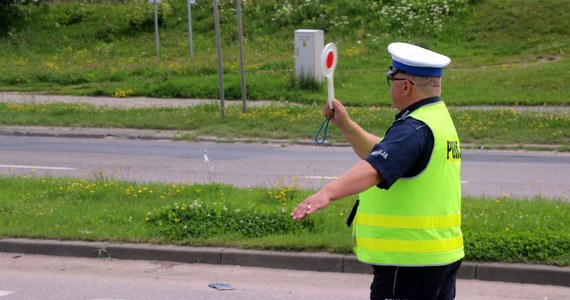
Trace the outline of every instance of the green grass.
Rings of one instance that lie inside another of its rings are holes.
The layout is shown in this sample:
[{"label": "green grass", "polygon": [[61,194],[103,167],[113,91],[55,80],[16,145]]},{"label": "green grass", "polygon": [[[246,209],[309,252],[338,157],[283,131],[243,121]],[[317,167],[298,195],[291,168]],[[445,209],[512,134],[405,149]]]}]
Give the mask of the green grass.
[{"label": "green grass", "polygon": [[[82,104],[28,104],[0,103],[0,125],[94,127],[105,127],[188,131],[184,139],[195,139],[205,135],[215,136],[228,141],[236,140],[265,141],[271,139],[280,139],[293,141],[312,140],[323,119],[320,106],[314,105],[305,106],[275,105],[250,107],[247,113],[243,113],[239,104],[226,107],[225,119],[220,119],[220,108],[215,105],[203,105],[186,108],[119,108],[99,107]],[[452,109],[451,113],[461,138],[465,146],[482,147],[522,147],[526,145],[570,145],[570,112],[528,112],[511,109],[475,110]],[[348,108],[351,117],[369,131],[382,135],[393,121],[395,110],[387,108],[355,108]],[[346,142],[337,128],[331,125],[327,140],[332,143]]]},{"label": "green grass", "polygon": [[[339,61],[335,75],[336,96],[351,106],[390,106],[383,75],[390,62],[385,46],[394,41],[406,41],[425,46],[449,55],[453,59],[445,74],[443,98],[452,105],[495,104],[516,105],[570,105],[567,93],[570,88],[570,40],[569,11],[561,8],[570,6],[570,0],[525,1],[521,0],[468,0],[397,1],[301,0],[248,1],[243,10],[245,60],[248,100],[264,99],[311,104],[324,102],[325,89],[302,88],[294,78],[294,30],[301,28],[316,28],[325,30],[325,42],[336,42],[339,49]],[[0,90],[47,92],[54,94],[202,98],[218,98],[217,66],[211,1],[198,2],[192,9],[194,56],[188,54],[187,15],[185,2],[169,1],[172,11],[164,16],[164,26],[160,30],[160,58],[155,58],[153,28],[129,26],[135,18],[151,18],[148,1],[120,1],[100,0],[87,3],[75,1],[41,2],[37,5],[20,5],[26,16],[6,37],[0,38],[0,63],[7,72],[0,72]],[[234,1],[224,0],[221,5],[225,94],[228,99],[241,99]]]},{"label": "green grass", "polygon": [[[271,188],[252,188],[244,189],[218,184],[199,185],[151,184],[117,181],[102,173],[90,179],[58,179],[47,177],[0,177],[0,236],[11,237],[75,240],[101,240],[115,242],[137,242],[164,243],[197,246],[217,246],[277,250],[310,251],[327,251],[335,253],[352,253],[351,231],[344,223],[354,201],[354,197],[334,202],[326,209],[319,212],[303,223],[295,223],[287,217],[295,204],[303,200],[310,193],[297,187],[293,178],[288,184]],[[570,266],[570,222],[570,203],[563,201],[536,199],[503,199],[465,198],[463,202],[463,223],[467,260],[536,263]]]},{"label": "green grass", "polygon": [[[400,1],[346,0],[249,1],[243,9],[248,100],[265,99],[307,104],[303,106],[271,106],[252,108],[244,115],[238,107],[228,107],[225,120],[219,118],[219,107],[206,105],[185,109],[116,109],[67,104],[27,105],[0,103],[0,124],[190,130],[189,139],[208,134],[227,139],[312,139],[322,119],[320,112],[326,89],[295,81],[293,31],[300,28],[324,29],[326,42],[337,42],[340,54],[335,77],[335,95],[351,108],[350,115],[366,129],[381,135],[393,120],[394,111],[385,107],[391,105],[383,75],[390,62],[385,46],[394,41],[407,41],[447,54],[453,62],[445,71],[443,98],[451,106],[474,105],[570,105],[568,94],[570,87],[570,29],[568,25],[570,0],[467,0]],[[244,189],[221,185],[173,185],[120,182],[101,174],[89,180],[22,177],[0,177],[0,236],[126,242],[169,243],[198,246],[220,246],[263,249],[351,252],[351,232],[344,224],[353,200],[337,201],[299,228],[284,221],[289,211],[309,193],[294,186]],[[165,26],[160,29],[161,57],[155,58],[153,29],[128,25],[150,6],[146,1],[58,1],[19,6],[26,17],[0,40],[0,64],[5,72],[0,72],[0,91],[48,92],[53,94],[201,98],[218,98],[218,78],[211,3],[200,1],[193,7],[194,57],[188,56],[185,2],[171,2],[172,10],[164,15]],[[567,202],[539,199],[465,199],[463,223],[467,260],[536,263],[570,266],[570,207]],[[452,109],[452,114],[464,145],[510,147],[524,144],[561,145],[559,151],[570,151],[569,113],[538,113],[501,109],[486,111]],[[241,99],[234,1],[221,1],[225,94],[227,99]],[[236,225],[240,220],[268,230],[279,227],[281,232],[258,236],[238,226],[201,236],[189,236],[184,227],[202,221],[219,226],[218,218],[226,213]],[[334,143],[344,141],[334,126],[327,139]],[[241,214],[259,216],[249,220]],[[435,11],[436,6],[450,10]]]}]

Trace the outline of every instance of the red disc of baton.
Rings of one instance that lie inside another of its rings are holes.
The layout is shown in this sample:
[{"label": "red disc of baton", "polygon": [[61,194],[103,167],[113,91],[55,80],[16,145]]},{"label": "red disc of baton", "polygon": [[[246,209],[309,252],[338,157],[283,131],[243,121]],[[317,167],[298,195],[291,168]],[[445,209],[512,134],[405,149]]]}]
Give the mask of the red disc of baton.
[{"label": "red disc of baton", "polygon": [[329,51],[328,55],[327,56],[326,62],[326,66],[328,69],[332,68],[333,64],[335,60],[335,53],[333,51]]},{"label": "red disc of baton", "polygon": [[331,76],[333,73],[337,63],[337,48],[335,44],[333,43],[328,43],[324,48],[321,54],[321,64],[323,75],[326,77]]}]

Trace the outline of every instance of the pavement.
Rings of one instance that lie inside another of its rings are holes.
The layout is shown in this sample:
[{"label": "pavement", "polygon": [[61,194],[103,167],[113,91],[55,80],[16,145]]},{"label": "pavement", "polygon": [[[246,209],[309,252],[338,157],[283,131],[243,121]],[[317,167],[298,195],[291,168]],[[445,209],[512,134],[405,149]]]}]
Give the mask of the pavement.
[{"label": "pavement", "polygon": [[[371,273],[371,266],[359,263],[353,255],[335,254],[323,252],[302,252],[274,251],[239,249],[219,247],[194,247],[169,245],[119,243],[76,241],[43,240],[8,238],[1,238],[0,243],[0,251],[11,253],[93,258],[106,258],[130,260],[168,261],[172,262],[246,266],[310,271],[355,273]],[[463,262],[458,275],[459,279],[469,279],[559,286],[570,287],[570,267],[560,267],[540,265]]]},{"label": "pavement", "polygon": [[[43,240],[8,238],[0,238],[0,252],[76,257],[168,261],[190,263],[201,263],[221,265],[232,265],[330,272],[361,273],[371,273],[370,266],[358,262],[354,256],[321,252],[316,253],[250,250],[218,247],[195,247],[167,245],[74,241]],[[570,287],[570,267],[561,267],[541,265],[463,262],[458,275],[459,279],[469,279],[562,286]],[[138,98],[83,97],[72,96],[39,95],[0,92],[0,102],[33,104],[50,102],[83,103],[96,105],[129,107],[134,106],[158,107],[171,106],[187,106],[208,103],[219,103],[219,100],[190,99],[158,99],[142,97]],[[172,139],[183,134],[183,132],[173,131],[138,130],[129,129],[29,127],[15,126],[0,126],[0,135],[22,135],[101,138],[112,136],[122,138],[149,139]],[[240,105],[242,101],[228,101],[228,105]],[[253,105],[264,105],[264,101],[257,101]],[[536,110],[544,110],[544,107],[537,107]],[[570,111],[569,107],[562,109]],[[202,139],[208,140],[209,136]]]}]

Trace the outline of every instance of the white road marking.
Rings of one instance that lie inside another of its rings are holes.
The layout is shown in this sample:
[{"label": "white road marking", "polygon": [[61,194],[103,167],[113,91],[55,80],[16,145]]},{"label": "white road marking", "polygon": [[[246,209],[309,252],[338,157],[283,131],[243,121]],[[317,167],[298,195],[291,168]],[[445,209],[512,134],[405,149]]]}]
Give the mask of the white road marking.
[{"label": "white road marking", "polygon": [[11,291],[6,291],[0,290],[0,297],[4,296],[8,296],[9,295],[14,293]]},{"label": "white road marking", "polygon": [[76,170],[76,168],[60,167],[39,166],[35,166],[17,165],[0,165],[0,168],[5,168],[24,169],[32,169],[51,170]]},{"label": "white road marking", "polygon": [[460,181],[461,184],[465,184],[469,183],[469,181]]},{"label": "white road marking", "polygon": [[337,176],[305,176],[306,179],[323,179],[332,180],[338,178]]}]

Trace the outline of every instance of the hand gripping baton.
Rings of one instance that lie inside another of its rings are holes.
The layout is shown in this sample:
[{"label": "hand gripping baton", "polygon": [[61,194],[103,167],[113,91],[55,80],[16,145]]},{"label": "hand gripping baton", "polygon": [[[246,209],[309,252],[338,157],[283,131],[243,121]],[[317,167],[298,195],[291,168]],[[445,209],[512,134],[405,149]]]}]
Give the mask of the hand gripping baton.
[{"label": "hand gripping baton", "polygon": [[[333,104],[334,94],[334,71],[336,67],[337,61],[337,46],[333,43],[328,43],[324,48],[321,54],[320,61],[320,66],[324,77],[326,78],[327,84],[328,95],[327,102],[331,110],[334,110]],[[326,139],[330,117],[326,117],[319,129],[315,137],[315,142],[318,144],[323,144]],[[319,141],[319,136],[323,129],[324,128],[323,138]]]}]

